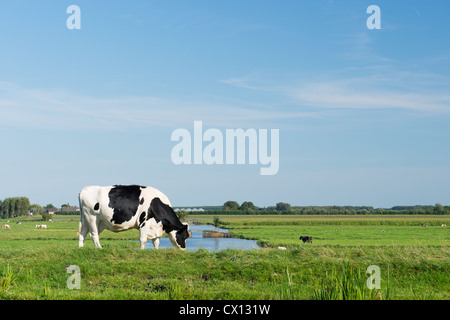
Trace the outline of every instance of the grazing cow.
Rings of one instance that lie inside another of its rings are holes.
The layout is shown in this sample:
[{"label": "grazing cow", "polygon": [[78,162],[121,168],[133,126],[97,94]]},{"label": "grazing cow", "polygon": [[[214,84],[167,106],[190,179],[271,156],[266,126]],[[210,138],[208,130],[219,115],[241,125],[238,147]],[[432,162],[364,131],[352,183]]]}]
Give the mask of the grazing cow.
[{"label": "grazing cow", "polygon": [[299,236],[301,237],[298,239],[303,241],[303,243],[307,242],[312,243],[312,236]]},{"label": "grazing cow", "polygon": [[441,227],[446,227],[446,224],[442,224]]},{"label": "grazing cow", "polygon": [[5,224],[1,227],[5,229],[10,229],[10,226],[7,224]]},{"label": "grazing cow", "polygon": [[422,223],[422,227],[426,227],[428,226],[424,223]]},{"label": "grazing cow", "polygon": [[101,248],[99,240],[99,234],[105,229],[115,232],[119,232],[134,228],[139,230],[140,248],[143,250],[147,239],[151,239],[156,249],[158,249],[159,243],[159,239],[163,234],[163,230],[167,233],[171,242],[175,248],[185,250],[185,244],[186,240],[189,236],[188,229],[188,225],[182,224],[176,215],[166,195],[154,188],[134,185],[127,186],[119,185],[105,187],[95,186],[85,187],[79,194],[80,207],[79,240],[79,247],[83,247],[85,238],[88,232],[96,247]]}]

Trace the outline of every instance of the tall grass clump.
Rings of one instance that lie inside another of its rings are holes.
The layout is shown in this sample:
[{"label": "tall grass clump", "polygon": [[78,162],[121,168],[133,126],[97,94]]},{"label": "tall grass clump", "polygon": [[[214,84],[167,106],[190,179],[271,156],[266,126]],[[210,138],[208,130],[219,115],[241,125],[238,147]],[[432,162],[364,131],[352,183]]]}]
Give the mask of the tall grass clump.
[{"label": "tall grass clump", "polygon": [[15,276],[12,269],[10,265],[9,264],[5,267],[4,267],[0,275],[0,288],[1,290],[9,293],[8,291],[11,287],[15,279]]},{"label": "tall grass clump", "polygon": [[315,287],[312,299],[317,300],[369,300],[382,299],[381,291],[376,289],[369,289],[366,284],[367,276],[365,272],[361,272],[361,269],[352,267],[349,263],[344,263],[340,271],[333,269],[329,275],[327,271],[325,278],[321,280],[320,284]]},{"label": "tall grass clump", "polygon": [[275,294],[274,298],[284,300],[292,300],[301,299],[302,295],[301,289],[293,280],[293,276],[290,272],[288,267],[286,267],[286,277],[280,275],[282,282],[278,283],[276,282],[272,283],[273,289],[272,289]]}]

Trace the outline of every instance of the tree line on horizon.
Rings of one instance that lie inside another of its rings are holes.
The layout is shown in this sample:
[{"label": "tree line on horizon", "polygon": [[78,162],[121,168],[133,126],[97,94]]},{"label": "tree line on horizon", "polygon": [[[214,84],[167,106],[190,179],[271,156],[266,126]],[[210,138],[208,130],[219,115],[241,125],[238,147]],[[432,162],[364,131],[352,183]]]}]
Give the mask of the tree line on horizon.
[{"label": "tree line on horizon", "polygon": [[[7,219],[26,215],[30,212],[36,215],[45,215],[45,209],[50,208],[57,208],[52,204],[48,204],[44,206],[37,204],[30,204],[29,198],[25,197],[10,197],[0,201],[0,218]],[[70,205],[68,204],[63,204],[62,207]],[[61,212],[63,214],[68,214],[65,212]],[[57,211],[56,214],[61,213]],[[74,214],[80,214],[78,212]]]},{"label": "tree line on horizon", "polygon": [[[291,204],[283,202],[279,202],[274,206],[263,208],[256,207],[252,202],[245,201],[240,205],[235,201],[226,201],[220,210],[224,213],[233,214],[289,214],[312,215],[339,215],[368,214],[433,214],[437,215],[450,214],[450,206],[444,206],[438,203],[434,205],[396,206],[389,208],[374,208],[370,206],[292,206]],[[206,210],[199,214],[212,214],[217,213],[217,210]]]},{"label": "tree line on horizon", "polygon": [[[245,201],[240,204],[238,202],[230,200],[225,202],[222,206],[216,206],[206,207],[205,211],[199,211],[194,214],[204,215],[221,213],[222,214],[281,214],[286,215],[290,214],[295,215],[347,215],[370,214],[430,214],[439,215],[450,214],[450,206],[445,206],[438,203],[434,205],[396,206],[389,208],[374,208],[371,206],[294,206],[285,202],[278,202],[275,206],[271,206],[263,208],[255,206],[252,201]],[[30,212],[41,216],[46,208],[56,208],[51,204],[44,206],[37,204],[30,204],[30,200],[26,197],[11,197],[0,201],[0,218],[6,219],[26,215]],[[57,212],[54,214],[79,214],[79,212]],[[69,206],[69,204],[65,204],[61,206]]]}]

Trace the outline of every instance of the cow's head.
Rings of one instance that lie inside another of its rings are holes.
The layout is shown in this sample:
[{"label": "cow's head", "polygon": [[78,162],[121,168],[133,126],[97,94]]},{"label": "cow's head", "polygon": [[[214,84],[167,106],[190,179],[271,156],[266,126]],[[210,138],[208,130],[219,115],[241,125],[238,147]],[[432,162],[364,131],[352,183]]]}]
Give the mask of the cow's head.
[{"label": "cow's head", "polygon": [[183,249],[187,248],[186,247],[186,239],[189,238],[188,225],[184,225],[181,229],[177,231],[176,236],[176,241],[179,246]]},{"label": "cow's head", "polygon": [[189,225],[185,224],[180,229],[171,231],[169,234],[169,237],[174,247],[178,248],[182,250],[186,250],[186,239],[190,237],[189,236],[188,226]]}]

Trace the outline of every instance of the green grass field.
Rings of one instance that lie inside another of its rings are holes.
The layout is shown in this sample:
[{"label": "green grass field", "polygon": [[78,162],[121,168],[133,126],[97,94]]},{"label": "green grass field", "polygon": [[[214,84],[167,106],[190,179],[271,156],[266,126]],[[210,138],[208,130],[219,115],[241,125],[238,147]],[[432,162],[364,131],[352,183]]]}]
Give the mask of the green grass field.
[{"label": "green grass field", "polygon": [[[79,216],[56,216],[53,222],[42,222],[32,218],[10,219],[11,230],[0,229],[0,299],[263,299],[450,299],[450,268],[449,229],[440,227],[441,223],[449,225],[450,217],[442,216],[316,216],[223,216],[218,217],[233,234],[248,238],[258,239],[266,248],[248,251],[236,250],[183,252],[175,249],[150,250],[138,251],[139,243],[131,241],[138,239],[137,229],[116,234],[105,230],[100,236],[103,249],[96,249],[88,238],[83,249],[78,248],[77,233]],[[368,290],[365,284],[367,277],[366,270],[369,265],[379,265],[381,273],[381,290]],[[66,284],[70,276],[66,269],[70,265],[77,265],[80,269],[81,288],[70,290]],[[313,244],[303,244],[297,239],[301,235],[313,235]],[[213,216],[190,217],[205,222],[212,222]],[[35,224],[47,223],[49,229],[35,229]],[[279,250],[276,246],[285,246],[289,250]],[[19,225],[15,224],[18,220],[23,222]],[[423,222],[427,227],[420,227]]]},{"label": "green grass field", "polygon": [[[444,246],[450,245],[450,229],[441,227],[441,225],[448,223],[449,219],[442,216],[333,216],[249,216],[242,218],[242,216],[225,217],[221,219],[226,227],[231,228],[232,233],[238,236],[253,239],[258,239],[262,245],[275,246],[291,246],[295,248],[300,244],[299,239],[300,235],[313,237],[313,245],[350,246]],[[428,227],[421,227],[425,223]]]}]

